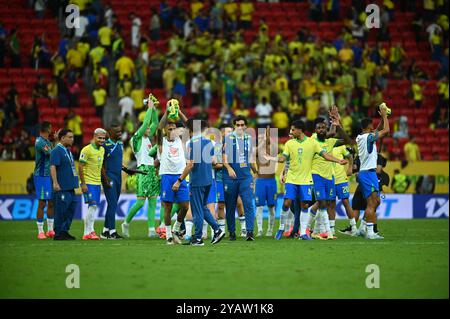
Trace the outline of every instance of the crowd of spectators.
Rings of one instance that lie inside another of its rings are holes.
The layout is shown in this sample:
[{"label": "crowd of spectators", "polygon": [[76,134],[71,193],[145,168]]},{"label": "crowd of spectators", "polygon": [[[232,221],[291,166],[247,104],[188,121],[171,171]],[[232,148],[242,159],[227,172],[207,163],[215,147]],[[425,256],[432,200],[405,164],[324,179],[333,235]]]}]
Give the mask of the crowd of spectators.
[{"label": "crowd of spectators", "polygon": [[[347,13],[343,12],[337,0],[309,0],[309,18],[314,21],[344,21],[344,26],[335,40],[329,41],[316,37],[311,29],[301,28],[293,39],[286,39],[280,34],[270,37],[269,22],[254,19],[256,5],[250,0],[177,1],[173,7],[163,0],[154,8],[149,21],[143,21],[138,12],[130,12],[127,24],[120,20],[107,1],[87,0],[64,1],[29,1],[39,18],[48,10],[56,16],[63,14],[65,6],[70,3],[78,5],[80,9],[80,29],[64,30],[57,52],[50,52],[43,36],[35,39],[29,63],[32,68],[52,68],[52,79],[37,79],[30,102],[20,106],[13,83],[4,98],[0,112],[2,141],[8,142],[8,132],[20,118],[24,125],[20,140],[31,140],[36,134],[36,99],[42,97],[57,100],[57,105],[76,109],[82,79],[87,85],[98,116],[102,118],[109,97],[114,103],[128,139],[143,116],[143,101],[145,88],[164,89],[166,98],[175,97],[182,101],[192,101],[190,107],[197,109],[201,117],[208,118],[208,108],[219,105],[220,111],[219,121],[229,121],[233,115],[246,115],[254,126],[273,125],[286,133],[289,121],[295,118],[303,118],[311,131],[315,119],[320,116],[328,117],[327,109],[335,104],[341,109],[344,129],[353,136],[358,130],[358,121],[365,116],[375,114],[377,106],[384,100],[383,92],[391,79],[411,80],[410,94],[412,108],[423,108],[424,91],[421,81],[430,79],[428,75],[398,42],[387,51],[380,41],[390,41],[389,25],[399,11],[415,11],[416,1],[401,1],[395,7],[393,1],[385,0],[380,11],[381,27],[375,46],[369,45],[364,1],[353,1]],[[428,35],[431,60],[440,62],[441,66],[438,76],[439,103],[430,119],[431,128],[448,128],[448,16],[446,12],[448,1],[435,1],[423,0],[424,10],[418,10],[411,27],[415,31],[416,41],[421,41],[424,30]],[[20,60],[20,42],[14,30],[5,30],[0,23],[0,68],[6,55],[10,55],[12,67],[20,67],[25,62]],[[2,158],[27,158],[33,155],[24,147],[14,146],[19,140],[13,139],[12,143],[2,143]],[[393,133],[395,138],[408,137],[407,118],[400,118]],[[82,119],[72,111],[64,123],[82,131]],[[244,39],[244,32],[249,29],[258,30],[257,36],[248,44]],[[161,45],[166,40],[168,46]]]}]

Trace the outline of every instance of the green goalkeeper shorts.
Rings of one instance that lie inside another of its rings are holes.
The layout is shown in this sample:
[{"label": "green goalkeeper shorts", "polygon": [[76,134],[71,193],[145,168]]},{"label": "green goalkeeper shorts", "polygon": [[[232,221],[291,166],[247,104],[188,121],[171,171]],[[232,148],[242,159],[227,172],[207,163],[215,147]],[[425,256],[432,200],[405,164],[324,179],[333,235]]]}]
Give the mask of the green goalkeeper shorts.
[{"label": "green goalkeeper shorts", "polygon": [[155,197],[159,196],[160,192],[160,180],[156,173],[155,166],[142,165],[137,169],[144,171],[148,173],[147,175],[137,174],[137,194],[136,192],[137,197]]}]

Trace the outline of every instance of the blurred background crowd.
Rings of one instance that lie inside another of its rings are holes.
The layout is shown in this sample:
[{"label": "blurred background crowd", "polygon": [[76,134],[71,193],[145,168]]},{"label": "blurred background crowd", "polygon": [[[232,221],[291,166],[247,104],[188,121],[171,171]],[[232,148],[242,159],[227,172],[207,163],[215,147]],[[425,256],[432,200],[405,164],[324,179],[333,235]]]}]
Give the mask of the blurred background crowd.
[{"label": "blurred background crowd", "polygon": [[[0,9],[0,159],[30,160],[34,158],[34,140],[38,133],[38,122],[48,120],[54,124],[54,128],[67,127],[75,132],[75,154],[90,140],[94,129],[119,120],[123,125],[123,140],[126,145],[143,117],[143,100],[150,91],[159,98],[163,107],[169,98],[176,97],[188,115],[206,119],[215,127],[237,115],[247,116],[254,127],[276,126],[285,141],[290,121],[295,118],[304,119],[310,132],[316,117],[328,117],[328,109],[335,104],[340,108],[344,129],[355,137],[361,117],[375,115],[379,104],[385,100],[393,110],[391,137],[384,139],[381,152],[387,159],[412,161],[427,160],[448,160],[449,91],[448,84],[448,0],[374,1],[379,7],[379,28],[367,28],[366,21],[372,19],[366,9],[369,1],[331,0],[285,1],[182,0],[178,1],[155,0],[25,0],[19,1],[5,0]],[[78,22],[73,19],[74,12],[65,9],[71,4],[78,6],[80,15]],[[131,159],[131,152],[128,147],[125,155]],[[79,28],[67,28],[77,22]]]}]

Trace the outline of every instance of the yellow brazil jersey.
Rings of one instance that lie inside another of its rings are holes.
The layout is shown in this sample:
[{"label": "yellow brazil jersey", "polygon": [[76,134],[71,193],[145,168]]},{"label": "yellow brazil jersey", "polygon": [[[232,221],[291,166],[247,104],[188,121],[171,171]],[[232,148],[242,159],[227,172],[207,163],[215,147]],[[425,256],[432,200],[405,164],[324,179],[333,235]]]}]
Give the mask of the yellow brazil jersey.
[{"label": "yellow brazil jersey", "polygon": [[100,28],[98,32],[98,36],[100,44],[104,46],[110,46],[111,44],[111,37],[113,34],[113,33],[112,29],[106,26],[104,26]]},{"label": "yellow brazil jersey", "polygon": [[94,102],[95,106],[101,106],[105,105],[107,96],[107,93],[105,89],[101,88],[97,89],[95,89],[92,93],[92,94],[94,98]]},{"label": "yellow brazil jersey", "polygon": [[236,21],[237,20],[237,16],[238,6],[235,2],[229,2],[224,5],[224,9],[225,11],[232,21]]},{"label": "yellow brazil jersey", "polygon": [[298,185],[311,185],[313,184],[311,172],[313,157],[317,155],[318,157],[323,151],[319,144],[316,140],[305,136],[301,142],[297,139],[292,139],[286,142],[283,154],[289,161],[289,169],[286,178],[286,183]]},{"label": "yellow brazil jersey", "polygon": [[242,2],[244,3],[240,3],[240,10],[241,14],[240,16],[240,20],[245,21],[251,21],[252,19],[252,13],[255,11],[254,6],[252,2]]},{"label": "yellow brazil jersey", "polygon": [[[337,163],[334,167],[335,175],[335,185],[339,184],[344,183],[348,181],[348,178],[346,172],[348,165],[337,165]],[[335,158],[342,159],[347,158],[350,154],[347,149],[345,145],[343,145],[334,148],[332,154]]]},{"label": "yellow brazil jersey", "polygon": [[124,77],[126,73],[130,79],[132,74],[132,73],[135,68],[134,62],[128,57],[127,56],[123,56],[117,60],[115,66],[115,70],[118,71],[120,81],[124,78]]},{"label": "yellow brazil jersey", "polygon": [[85,165],[83,169],[86,184],[95,185],[101,185],[101,172],[104,156],[105,149],[102,147],[98,148],[95,144],[90,144],[81,149],[80,157],[79,161]]},{"label": "yellow brazil jersey", "polygon": [[191,9],[192,19],[195,19],[199,14],[202,9],[203,9],[204,5],[202,2],[198,1],[193,1],[195,2],[191,3]]},{"label": "yellow brazil jersey", "polygon": [[[312,164],[312,174],[317,174],[324,178],[329,179],[327,180],[332,180],[334,173],[334,169],[335,163],[326,160],[322,157],[317,154],[314,157]],[[317,139],[317,135],[315,133],[310,137],[317,141],[323,151],[331,154],[336,143],[337,139],[333,138],[329,138],[322,142]]]}]

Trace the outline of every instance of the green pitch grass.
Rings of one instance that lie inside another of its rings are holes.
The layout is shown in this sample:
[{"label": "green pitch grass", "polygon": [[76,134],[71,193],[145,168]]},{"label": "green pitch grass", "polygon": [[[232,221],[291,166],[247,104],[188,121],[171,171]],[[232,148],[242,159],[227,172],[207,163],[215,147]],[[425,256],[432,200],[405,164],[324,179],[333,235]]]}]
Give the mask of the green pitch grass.
[{"label": "green pitch grass", "polygon": [[[166,246],[163,240],[146,238],[146,222],[133,222],[130,227],[133,238],[120,241],[80,241],[82,225],[80,221],[73,222],[72,232],[78,239],[74,241],[56,242],[52,240],[37,241],[35,222],[0,222],[0,298],[268,298],[449,298],[449,220],[389,220],[380,222],[379,226],[386,239],[381,241],[372,241],[340,235],[337,241],[313,241],[307,242],[291,239],[257,238],[255,242],[247,242],[240,238],[235,242],[230,242],[227,237],[215,247],[208,243],[203,247],[180,246]],[[67,275],[65,271],[68,264],[77,264],[80,269],[80,289],[68,289],[65,285]],[[380,289],[366,289],[366,267],[370,264],[377,264],[380,270]],[[345,225],[346,221],[337,221],[337,229]],[[103,226],[97,221],[97,231]]]}]

